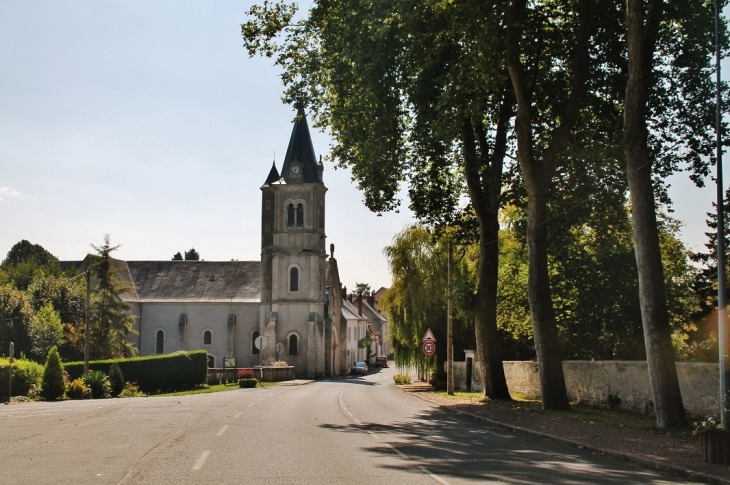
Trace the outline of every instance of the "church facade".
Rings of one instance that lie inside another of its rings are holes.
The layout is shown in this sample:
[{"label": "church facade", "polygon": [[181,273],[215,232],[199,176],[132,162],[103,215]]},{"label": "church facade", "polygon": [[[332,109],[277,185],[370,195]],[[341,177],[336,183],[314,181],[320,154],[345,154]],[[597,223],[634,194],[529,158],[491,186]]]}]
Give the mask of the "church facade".
[{"label": "church facade", "polygon": [[[135,288],[134,293],[121,295],[137,318],[137,346],[141,356],[185,350],[208,350],[210,367],[221,367],[235,359],[235,367],[247,367],[281,361],[294,366],[296,376],[319,377],[344,375],[348,373],[347,322],[342,312],[343,294],[332,244],[327,254],[325,228],[326,196],[321,159],[316,159],[305,115],[300,109],[280,172],[273,166],[261,189],[261,261],[221,262],[191,261],[119,261],[120,277],[127,279]],[[257,337],[264,337],[266,344],[261,350],[255,344]]]}]

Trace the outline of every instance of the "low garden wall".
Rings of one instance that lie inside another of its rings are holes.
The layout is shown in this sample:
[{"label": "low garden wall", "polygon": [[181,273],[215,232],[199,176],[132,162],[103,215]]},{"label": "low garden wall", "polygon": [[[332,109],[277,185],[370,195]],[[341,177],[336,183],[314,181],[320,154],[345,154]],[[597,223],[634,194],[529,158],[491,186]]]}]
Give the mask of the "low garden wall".
[{"label": "low garden wall", "polygon": [[[260,367],[246,368],[251,371],[254,378],[267,382],[274,382],[285,381],[294,379],[294,366],[266,366]],[[208,384],[217,384],[223,382],[236,382],[238,378],[238,372],[244,368],[209,368],[208,371]]]},{"label": "low garden wall", "polygon": [[[570,400],[593,405],[612,407],[647,413],[654,411],[646,361],[563,361],[563,367],[567,389]],[[719,414],[719,368],[717,363],[696,363],[678,362],[676,365],[684,404],[687,412],[692,417],[700,417]],[[505,374],[510,392],[532,398],[540,398],[540,391],[537,362],[532,361],[505,361],[504,366]],[[466,362],[454,362],[455,388],[462,390],[466,390]],[[478,365],[475,361],[472,372],[472,390],[477,391],[481,390],[481,381]]]}]

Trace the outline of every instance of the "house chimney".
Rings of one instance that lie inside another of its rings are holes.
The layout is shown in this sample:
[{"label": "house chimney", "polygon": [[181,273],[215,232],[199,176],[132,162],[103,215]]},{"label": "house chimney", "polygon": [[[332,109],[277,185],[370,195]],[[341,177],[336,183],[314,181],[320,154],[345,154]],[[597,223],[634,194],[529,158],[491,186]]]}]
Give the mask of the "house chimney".
[{"label": "house chimney", "polygon": [[345,300],[347,299],[347,290],[346,286],[343,286],[341,289],[341,291],[342,299]]},{"label": "house chimney", "polygon": [[375,301],[374,294],[370,294],[372,295],[368,296],[367,301],[370,306],[374,308],[375,306]]},{"label": "house chimney", "polygon": [[358,295],[357,301],[358,303],[358,312],[361,317],[362,315],[362,295]]}]

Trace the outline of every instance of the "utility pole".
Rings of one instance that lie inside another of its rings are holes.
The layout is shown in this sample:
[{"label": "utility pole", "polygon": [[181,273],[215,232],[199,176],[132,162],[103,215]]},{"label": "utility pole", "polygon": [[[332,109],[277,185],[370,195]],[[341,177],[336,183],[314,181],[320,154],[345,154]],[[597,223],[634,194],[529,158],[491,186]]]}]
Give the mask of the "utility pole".
[{"label": "utility pole", "polygon": [[85,324],[85,342],[84,365],[84,373],[87,373],[89,370],[89,353],[90,317],[90,270],[88,267],[86,270],[86,301]]},{"label": "utility pole", "polygon": [[447,395],[454,395],[453,355],[453,331],[452,308],[452,246],[450,238],[448,244],[447,273],[447,350]]},{"label": "utility pole", "polygon": [[730,430],[730,419],[727,400],[728,382],[728,348],[726,322],[725,250],[724,219],[724,197],[721,136],[721,76],[720,63],[721,59],[720,44],[720,19],[719,0],[714,0],[715,18],[716,68],[716,152],[717,174],[716,178],[717,198],[717,242],[718,316],[718,338],[720,381],[720,412],[722,428],[726,432]]}]

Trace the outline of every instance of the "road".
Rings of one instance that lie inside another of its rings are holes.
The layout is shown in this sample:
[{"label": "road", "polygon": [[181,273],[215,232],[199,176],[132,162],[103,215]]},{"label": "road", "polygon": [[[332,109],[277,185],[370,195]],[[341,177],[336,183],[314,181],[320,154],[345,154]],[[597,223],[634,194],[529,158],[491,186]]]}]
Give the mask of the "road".
[{"label": "road", "polygon": [[674,476],[637,468],[620,461],[598,456],[543,439],[518,434],[444,411],[394,387],[392,378],[393,368],[378,370],[366,376],[316,381],[306,385],[234,390],[227,392],[176,397],[115,399],[45,403],[26,403],[0,406],[0,483],[35,484],[164,484],[197,483],[226,484],[355,484],[572,483],[687,483]]}]

